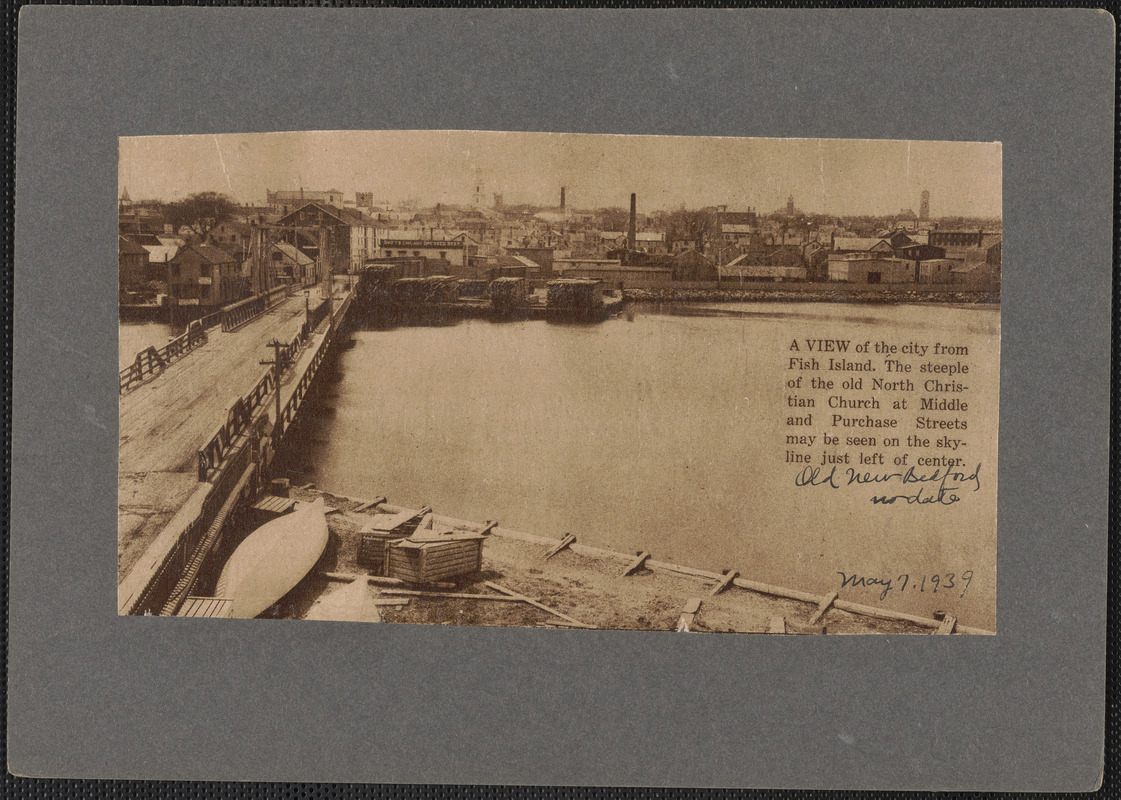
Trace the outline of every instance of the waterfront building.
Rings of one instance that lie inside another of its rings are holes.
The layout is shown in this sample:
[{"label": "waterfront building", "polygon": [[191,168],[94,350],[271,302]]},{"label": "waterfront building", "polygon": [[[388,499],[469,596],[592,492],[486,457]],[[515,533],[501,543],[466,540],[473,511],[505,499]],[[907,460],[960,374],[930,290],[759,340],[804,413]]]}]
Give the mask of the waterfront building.
[{"label": "waterfront building", "polygon": [[318,242],[317,258],[321,266],[333,274],[350,272],[361,268],[367,259],[377,254],[377,230],[375,221],[360,210],[317,202],[307,203],[279,220],[277,224],[282,230],[282,239],[293,244],[299,244],[296,240],[296,234],[301,233]]},{"label": "waterfront building", "polygon": [[294,283],[302,285],[307,285],[315,282],[317,278],[314,259],[294,245],[284,242],[276,242],[269,247],[265,259],[269,276],[269,285],[273,286],[283,283]]},{"label": "waterfront building", "polygon": [[149,260],[148,251],[140,245],[125,236],[118,235],[119,285],[120,290],[138,289],[146,285],[150,279],[148,270]]},{"label": "waterfront building", "polygon": [[557,250],[553,247],[514,247],[509,246],[505,248],[507,255],[523,256],[541,267],[542,276],[551,278],[554,273],[554,258]]},{"label": "waterfront building", "polygon": [[718,273],[716,265],[711,259],[693,248],[688,248],[678,253],[671,258],[669,264],[672,271],[672,280],[677,281],[702,282],[718,280]]},{"label": "waterfront building", "polygon": [[197,306],[213,309],[235,301],[247,293],[248,282],[241,277],[238,262],[226,252],[210,244],[190,243],[179,249],[175,256],[168,262],[168,292],[173,305],[186,306]]},{"label": "waterfront building", "polygon": [[478,252],[480,244],[477,240],[462,232],[457,234],[429,229],[425,237],[423,231],[409,230],[387,231],[382,233],[378,242],[378,255],[383,258],[394,257],[402,258],[407,257],[434,259],[447,262],[458,268],[468,268],[470,261]]},{"label": "waterfront building", "polygon": [[947,284],[953,282],[953,271],[963,265],[961,261],[942,258],[933,258],[918,262],[918,282],[924,284]]},{"label": "waterfront building", "polygon": [[914,263],[903,259],[869,253],[835,253],[830,255],[828,263],[828,280],[859,284],[892,284],[914,282],[915,278]]},{"label": "waterfront building", "polygon": [[721,287],[754,282],[772,282],[803,281],[807,280],[807,271],[805,267],[797,267],[750,264],[745,260],[749,257],[745,255],[718,269],[719,279]]}]

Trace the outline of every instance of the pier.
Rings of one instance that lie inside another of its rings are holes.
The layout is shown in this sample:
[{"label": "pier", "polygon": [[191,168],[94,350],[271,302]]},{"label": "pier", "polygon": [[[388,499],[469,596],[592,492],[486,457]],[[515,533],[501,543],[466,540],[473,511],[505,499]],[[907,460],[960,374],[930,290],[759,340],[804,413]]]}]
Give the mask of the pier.
[{"label": "pier", "polygon": [[191,326],[185,334],[164,347],[139,353],[135,363],[121,372],[118,523],[118,612],[124,614],[173,614],[185,599],[202,565],[222,534],[222,525],[241,500],[253,494],[306,399],[315,392],[322,365],[334,354],[348,325],[353,293],[339,284],[326,291],[283,288],[236,303]]}]

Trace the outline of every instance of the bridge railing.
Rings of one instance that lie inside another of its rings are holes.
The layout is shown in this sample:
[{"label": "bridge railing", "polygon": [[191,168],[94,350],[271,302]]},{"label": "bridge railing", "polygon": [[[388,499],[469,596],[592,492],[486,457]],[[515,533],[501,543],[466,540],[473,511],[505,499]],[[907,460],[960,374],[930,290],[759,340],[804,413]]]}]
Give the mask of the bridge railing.
[{"label": "bridge railing", "polygon": [[197,323],[191,323],[186,331],[160,348],[149,347],[137,354],[133,363],[119,371],[119,393],[124,392],[153,374],[164,369],[171,363],[207,341],[207,336],[203,327]]},{"label": "bridge railing", "polygon": [[223,331],[233,330],[273,307],[286,298],[291,287],[284,286],[230,305],[190,323],[186,331],[160,348],[149,347],[139,352],[132,363],[119,371],[119,393],[123,393],[152,375],[164,369],[171,363],[207,341],[206,330],[221,324]]},{"label": "bridge railing", "polygon": [[152,565],[139,565],[118,588],[118,614],[158,614],[166,601],[171,596],[213,521],[250,462],[256,449],[252,440],[258,432],[250,430],[251,436],[243,441],[238,449],[230,455],[228,464],[214,476],[216,482],[205,493],[200,505],[191,507],[190,500],[185,510],[190,509],[187,515],[178,515],[161,536],[156,546],[163,542],[164,551],[152,554]]},{"label": "bridge railing", "polygon": [[220,309],[201,318],[197,321],[205,331],[220,324],[222,320],[224,309]]},{"label": "bridge railing", "polygon": [[223,331],[232,331],[257,317],[287,298],[291,287],[287,285],[246,299],[230,305],[221,310],[221,322]]},{"label": "bridge railing", "polygon": [[[277,389],[273,371],[269,369],[247,394],[237,400],[227,413],[227,418],[203,448],[198,451],[200,481],[213,481],[213,486],[200,488],[163,532],[153,547],[119,587],[118,610],[121,614],[160,613],[195,559],[211,525],[252,462],[257,461],[260,441],[265,435],[266,417],[260,413]],[[342,320],[350,305],[352,295],[348,295],[334,310],[333,319],[340,322],[330,328],[309,362],[292,395],[284,406],[273,431],[274,441],[278,441],[295,417],[322,363],[332,349]],[[282,365],[294,361],[305,341],[305,336],[297,336],[278,351]]]},{"label": "bridge railing", "polygon": [[328,300],[324,300],[314,309],[309,310],[305,327],[306,333],[304,334],[305,338],[317,329],[319,325],[326,316],[329,309],[330,304]]}]

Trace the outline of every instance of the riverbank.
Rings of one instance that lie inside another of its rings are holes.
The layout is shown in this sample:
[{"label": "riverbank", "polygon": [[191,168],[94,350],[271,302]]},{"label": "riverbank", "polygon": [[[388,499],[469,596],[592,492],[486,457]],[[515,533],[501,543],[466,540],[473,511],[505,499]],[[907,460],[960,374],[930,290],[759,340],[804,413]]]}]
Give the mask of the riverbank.
[{"label": "riverbank", "polygon": [[[308,488],[291,490],[290,496],[306,502],[323,497],[328,507],[329,545],[313,572],[264,616],[273,618],[378,621],[405,624],[477,625],[507,627],[546,627],[677,631],[686,613],[689,631],[702,632],[854,634],[867,633],[932,634],[939,623],[901,614],[895,619],[878,618],[859,611],[865,607],[837,598],[818,616],[823,597],[754,583],[743,575],[729,581],[720,573],[689,568],[649,558],[630,574],[624,574],[637,557],[576,542],[545,558],[562,541],[497,527],[484,538],[482,571],[454,580],[454,588],[443,590],[414,585],[401,589],[370,583],[364,589],[353,584],[367,582],[368,571],[357,564],[359,531],[375,515],[399,513],[402,508],[384,504],[373,507],[363,500]],[[511,602],[494,588],[494,584],[544,605],[583,626],[577,626],[529,602]],[[435,523],[465,532],[483,529],[482,524],[436,515]],[[956,633],[982,633],[960,625]],[[887,616],[894,612],[869,609]]]},{"label": "riverbank", "polygon": [[920,287],[894,288],[886,285],[853,287],[848,285],[824,285],[800,286],[796,288],[778,288],[782,285],[770,285],[766,288],[688,288],[626,289],[624,293],[627,300],[645,302],[692,302],[703,303],[726,302],[807,302],[898,304],[912,304],[916,303],[1000,305],[1000,290],[991,291]]}]

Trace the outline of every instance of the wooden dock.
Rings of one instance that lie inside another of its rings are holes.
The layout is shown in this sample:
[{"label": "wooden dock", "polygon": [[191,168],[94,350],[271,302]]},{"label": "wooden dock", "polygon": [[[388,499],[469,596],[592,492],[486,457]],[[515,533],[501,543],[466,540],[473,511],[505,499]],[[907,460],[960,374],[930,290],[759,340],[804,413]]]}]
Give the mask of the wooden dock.
[{"label": "wooden dock", "polygon": [[[305,320],[305,300],[302,293],[289,298],[232,331],[210,330],[207,343],[120,397],[119,418],[118,579],[120,583],[169,522],[199,489],[198,450],[226,419],[231,405],[251,390],[269,368],[260,363],[270,359],[273,351],[266,345],[272,340],[289,341],[299,334]],[[311,358],[315,342],[314,334],[300,353],[294,368],[287,371],[281,385],[281,402],[288,402],[302,363]]]}]

